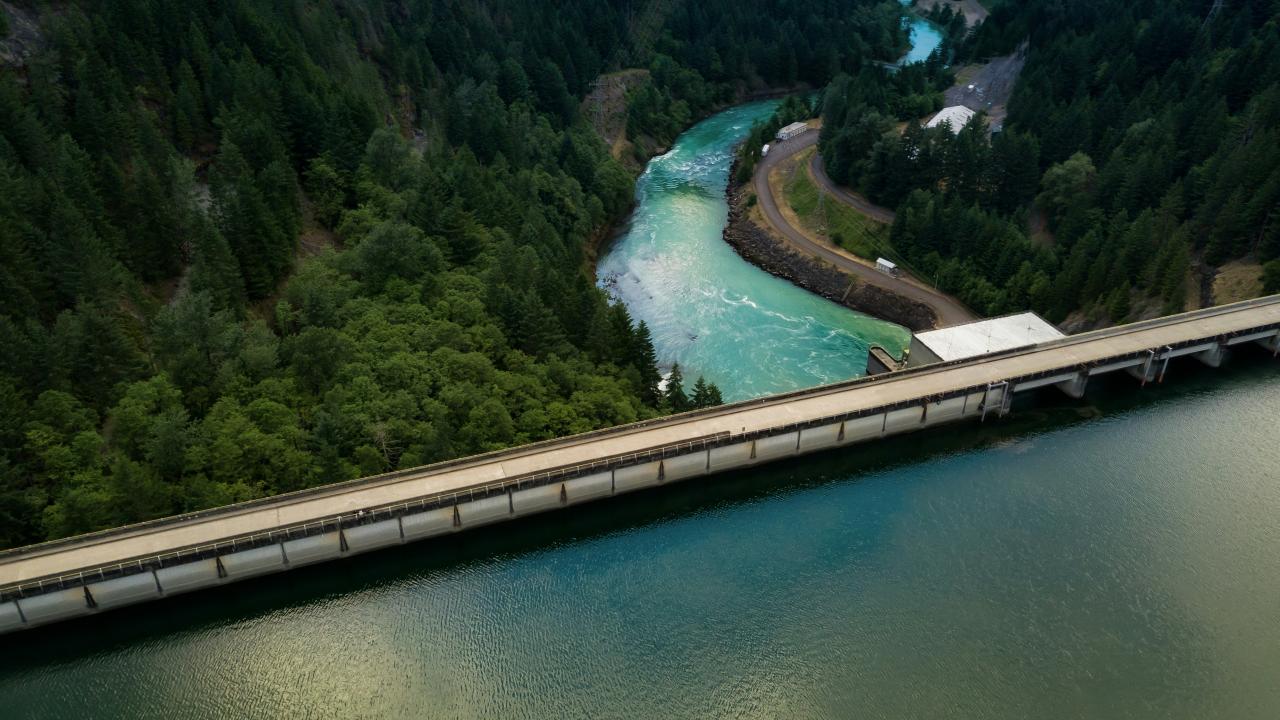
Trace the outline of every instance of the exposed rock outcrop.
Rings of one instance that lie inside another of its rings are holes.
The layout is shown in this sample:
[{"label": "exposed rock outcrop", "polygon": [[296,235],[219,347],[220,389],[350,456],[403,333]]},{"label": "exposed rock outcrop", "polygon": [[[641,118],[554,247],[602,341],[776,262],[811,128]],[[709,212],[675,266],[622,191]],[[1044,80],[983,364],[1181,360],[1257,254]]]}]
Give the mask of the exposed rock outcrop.
[{"label": "exposed rock outcrop", "polygon": [[33,55],[44,46],[44,39],[39,30],[38,17],[34,11],[0,0],[0,12],[9,30],[0,39],[0,66],[18,69],[26,66]]},{"label": "exposed rock outcrop", "polygon": [[795,252],[753,223],[747,216],[746,198],[749,193],[747,187],[729,191],[729,219],[723,234],[725,240],[744,259],[772,274],[853,310],[901,325],[915,331],[933,329],[937,316],[927,305],[861,281],[828,264]]}]

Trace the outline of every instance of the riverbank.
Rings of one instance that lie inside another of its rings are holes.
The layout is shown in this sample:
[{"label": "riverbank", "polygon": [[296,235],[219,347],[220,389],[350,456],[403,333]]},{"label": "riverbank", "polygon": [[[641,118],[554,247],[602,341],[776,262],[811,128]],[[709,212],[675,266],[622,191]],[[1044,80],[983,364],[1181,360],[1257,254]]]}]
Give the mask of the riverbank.
[{"label": "riverbank", "polygon": [[[954,299],[908,276],[890,276],[819,237],[812,237],[799,228],[792,226],[783,214],[781,205],[786,203],[786,198],[776,198],[768,178],[774,170],[797,154],[817,144],[817,132],[810,131],[788,141],[774,144],[769,154],[755,166],[750,186],[757,199],[764,224],[755,226],[770,240],[780,248],[797,254],[800,259],[808,258],[819,267],[825,266],[899,298],[903,302],[918,303],[927,308],[934,318],[932,327],[944,327],[969,322],[980,317]],[[832,184],[824,174],[815,173],[814,180],[823,184],[826,196],[859,209],[859,204],[848,200],[846,191]],[[892,314],[901,303],[887,297],[869,299]],[[881,314],[876,316],[888,319],[895,315]],[[777,255],[779,261],[785,261],[786,255]],[[750,224],[752,218],[742,218]],[[793,262],[784,264],[799,266]]]},{"label": "riverbank", "polygon": [[[609,148],[612,156],[637,180],[651,161],[670,151],[670,143],[661,143],[647,136],[639,137],[636,145],[626,137],[626,123],[627,115],[626,94],[637,87],[637,83],[650,81],[648,70],[630,69],[601,76],[595,83],[596,89],[583,100],[580,106],[583,112],[589,113],[595,132]],[[636,208],[635,194],[624,211],[606,222],[588,237],[584,250],[586,269],[592,278],[596,276],[598,259],[613,241],[625,234]],[[716,104],[707,114],[698,116],[680,132],[685,132],[699,123],[730,108],[747,103],[784,98],[791,95],[816,92],[810,85],[801,83],[788,88],[773,87],[751,90],[742,85],[737,88],[732,102]]]},{"label": "riverbank", "polygon": [[827,263],[795,251],[750,220],[748,202],[752,194],[750,185],[729,186],[726,192],[729,209],[728,220],[723,231],[723,238],[744,260],[771,274],[854,311],[892,322],[915,331],[931,329],[936,326],[937,316],[927,305],[907,298],[886,289],[865,282]]}]

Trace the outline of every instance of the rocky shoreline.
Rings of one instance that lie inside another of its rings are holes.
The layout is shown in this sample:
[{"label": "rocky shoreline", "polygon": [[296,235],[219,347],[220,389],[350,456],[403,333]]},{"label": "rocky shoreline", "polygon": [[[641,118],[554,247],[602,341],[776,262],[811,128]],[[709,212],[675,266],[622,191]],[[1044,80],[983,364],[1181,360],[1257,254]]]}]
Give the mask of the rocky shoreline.
[{"label": "rocky shoreline", "polygon": [[751,221],[748,215],[747,199],[751,192],[749,185],[728,188],[729,218],[723,233],[724,240],[745,260],[771,274],[855,311],[904,326],[915,332],[935,328],[936,316],[933,310],[924,304],[862,281],[822,261],[796,252]]}]

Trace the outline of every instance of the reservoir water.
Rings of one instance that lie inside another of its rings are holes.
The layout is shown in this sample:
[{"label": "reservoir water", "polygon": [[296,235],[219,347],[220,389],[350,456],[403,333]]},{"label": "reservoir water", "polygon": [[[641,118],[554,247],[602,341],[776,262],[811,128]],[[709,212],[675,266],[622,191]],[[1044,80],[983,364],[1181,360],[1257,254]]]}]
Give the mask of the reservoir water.
[{"label": "reservoir water", "polygon": [[1140,390],[1128,376],[1107,377],[1083,404],[1068,403],[1054,394],[998,423],[966,425],[603,502],[587,512],[559,513],[311,568],[4,638],[0,664],[0,707],[4,718],[692,718],[1273,718],[1280,715],[1280,490],[1275,420],[1280,414],[1280,369],[1270,357],[1237,358],[1223,372],[1177,363],[1164,384]]},{"label": "reservoir water", "polygon": [[711,117],[680,136],[669,152],[652,160],[637,183],[637,206],[627,229],[602,253],[596,270],[603,286],[625,303],[633,316],[649,325],[660,364],[680,363],[688,384],[700,373],[721,387],[726,400],[738,400],[857,377],[864,374],[868,344],[877,343],[899,355],[910,339],[906,329],[849,310],[770,275],[741,259],[721,238],[728,211],[724,194],[734,149],[755,122],[769,118],[778,103],[770,101],[739,106]]}]

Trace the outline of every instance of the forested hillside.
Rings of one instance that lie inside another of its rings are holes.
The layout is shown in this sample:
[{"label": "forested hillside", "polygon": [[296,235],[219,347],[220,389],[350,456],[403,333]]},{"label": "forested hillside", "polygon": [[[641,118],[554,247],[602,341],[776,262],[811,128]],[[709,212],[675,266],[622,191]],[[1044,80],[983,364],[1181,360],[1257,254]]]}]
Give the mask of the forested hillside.
[{"label": "forested hillside", "polygon": [[628,134],[633,138],[645,134],[667,144],[694,119],[718,107],[741,99],[750,91],[822,87],[839,73],[856,72],[863,64],[894,59],[907,43],[907,31],[900,22],[901,6],[894,1],[836,2],[813,0],[747,3],[718,1],[714,2],[673,2],[668,31],[653,44],[657,51],[650,64],[652,83],[642,86],[630,100]]},{"label": "forested hillside", "polygon": [[[1273,291],[1280,286],[1280,95],[1280,4],[1272,0],[1226,0],[1211,17],[1212,0],[1105,0],[1069,3],[1052,0],[1002,3],[959,49],[959,61],[976,61],[1013,51],[1024,40],[1030,41],[1027,62],[1013,96],[1004,130],[988,141],[986,128],[975,122],[957,136],[944,129],[925,130],[913,121],[900,134],[887,126],[894,109],[881,88],[896,80],[838,78],[827,91],[824,155],[833,175],[898,210],[891,241],[911,262],[981,312],[993,314],[1031,307],[1058,321],[1081,309],[1084,317],[1121,322],[1138,312],[1175,312],[1199,298],[1198,269],[1243,256],[1267,263]],[[1032,212],[1039,212],[1050,231],[1033,242],[1028,230]]]},{"label": "forested hillside", "polygon": [[[598,73],[636,65],[653,70],[653,92],[632,101],[641,132],[671,136],[690,120],[752,90],[806,82],[815,87],[901,40],[889,3],[767,2],[748,7],[726,0],[660,3],[506,0],[115,0],[105,3],[19,1],[0,8],[0,461],[0,545],[15,545],[639,419],[686,406],[683,397],[661,397],[649,334],[596,289],[585,267],[583,250],[630,207],[633,180],[579,116],[578,103]],[[718,394],[699,383],[696,402],[714,402]]]}]

